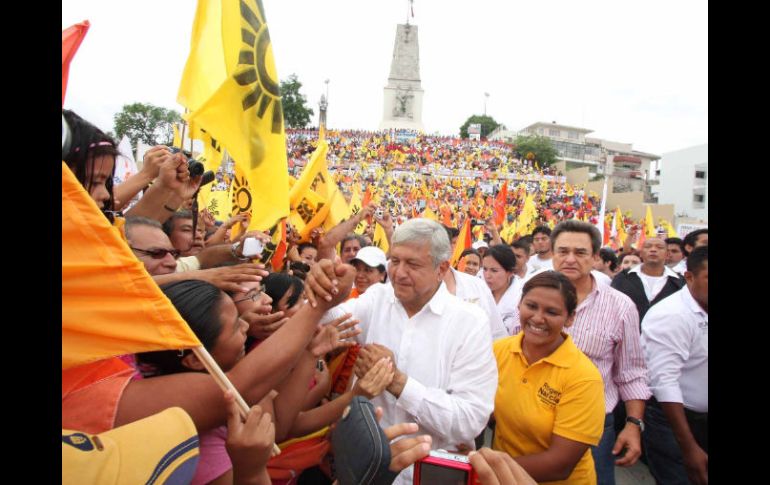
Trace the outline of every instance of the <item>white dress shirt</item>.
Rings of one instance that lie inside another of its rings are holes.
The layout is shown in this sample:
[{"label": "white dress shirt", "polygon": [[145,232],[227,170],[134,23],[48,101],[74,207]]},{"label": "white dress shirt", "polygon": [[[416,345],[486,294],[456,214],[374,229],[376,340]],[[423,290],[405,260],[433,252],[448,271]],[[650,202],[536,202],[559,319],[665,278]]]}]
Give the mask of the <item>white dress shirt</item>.
[{"label": "white dress shirt", "polygon": [[500,312],[491,291],[484,281],[450,267],[450,270],[454,276],[455,282],[455,295],[462,300],[480,307],[484,310],[489,318],[490,329],[493,340],[509,336]]},{"label": "white dress shirt", "polygon": [[595,270],[591,270],[591,273],[594,277],[597,282],[603,284],[610,286],[613,279],[601,271]]},{"label": "white dress shirt", "polygon": [[652,301],[665,286],[669,276],[679,279],[679,275],[670,268],[664,266],[664,272],[660,277],[646,275],[642,270],[643,264],[639,264],[629,270],[629,273],[636,273],[642,282],[648,301]]},{"label": "white dress shirt", "polygon": [[[462,443],[474,449],[474,439],[484,428],[494,407],[494,398],[497,386],[497,366],[492,350],[492,341],[488,318],[483,310],[450,294],[443,282],[432,298],[418,313],[409,318],[402,304],[398,301],[390,284],[378,284],[370,286],[365,293],[356,299],[349,300],[327,312],[323,320],[329,320],[330,314],[350,313],[359,320],[362,333],[356,338],[361,343],[379,343],[393,351],[398,369],[409,377],[398,399],[386,391],[371,400],[374,406],[382,406],[384,413],[380,425],[384,428],[401,422],[416,422],[419,426],[418,434],[432,435],[432,449],[455,449]],[[402,472],[394,483],[403,485],[412,484],[412,466]]]},{"label": "white dress shirt", "polygon": [[686,267],[686,262],[687,258],[683,258],[682,260],[671,268],[673,271],[679,274],[683,275],[687,268]]},{"label": "white dress shirt", "polygon": [[697,412],[708,412],[708,313],[702,309],[692,296],[687,285],[677,292],[669,296],[650,308],[643,319],[641,340],[649,372],[652,392],[659,402],[678,402],[687,408]]}]

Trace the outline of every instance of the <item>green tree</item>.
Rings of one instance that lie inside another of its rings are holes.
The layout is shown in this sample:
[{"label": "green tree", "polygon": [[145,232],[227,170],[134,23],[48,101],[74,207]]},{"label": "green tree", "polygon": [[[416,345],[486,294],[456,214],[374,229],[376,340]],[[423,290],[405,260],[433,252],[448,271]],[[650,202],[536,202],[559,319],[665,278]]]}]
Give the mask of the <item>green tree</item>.
[{"label": "green tree", "polygon": [[522,159],[526,159],[532,161],[537,161],[540,167],[548,166],[556,162],[556,158],[558,154],[550,139],[544,136],[532,136],[518,135],[515,141],[515,149],[519,154]]},{"label": "green tree", "polygon": [[300,91],[302,84],[298,79],[296,74],[292,74],[286,79],[281,81],[280,88],[285,125],[291,128],[302,128],[310,124],[311,118],[314,114],[313,109],[307,106],[307,99]]},{"label": "green tree", "polygon": [[501,125],[490,116],[486,115],[471,115],[460,128],[460,132],[461,138],[468,138],[468,128],[470,124],[481,124],[481,138],[486,138],[488,134]]},{"label": "green tree", "polygon": [[139,140],[148,145],[163,144],[170,144],[173,140],[173,124],[182,120],[178,112],[146,103],[135,103],[122,106],[122,111],[114,115],[114,132],[118,141],[126,134],[134,146]]}]

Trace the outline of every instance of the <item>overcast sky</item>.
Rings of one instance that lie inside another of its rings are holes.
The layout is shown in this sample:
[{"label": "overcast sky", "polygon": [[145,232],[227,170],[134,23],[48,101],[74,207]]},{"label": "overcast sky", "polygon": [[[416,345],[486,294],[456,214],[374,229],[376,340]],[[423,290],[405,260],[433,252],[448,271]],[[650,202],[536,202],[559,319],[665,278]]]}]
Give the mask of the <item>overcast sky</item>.
[{"label": "overcast sky", "polygon": [[[539,120],[593,129],[589,136],[633,144],[635,150],[659,154],[708,142],[708,18],[706,2],[693,0],[649,0],[642,2],[610,0],[430,0],[415,0],[413,22],[419,29],[421,83],[424,90],[423,121],[426,131],[455,135],[469,115],[484,113],[484,92],[490,93],[486,113],[515,131]],[[324,79],[330,79],[328,123],[331,128],[376,129],[382,116],[383,92],[390,68],[396,25],[405,22],[409,4],[406,0],[263,0],[280,79],[296,72],[317,118],[319,98],[325,89]],[[62,29],[88,18],[92,25],[73,61],[65,105],[106,130],[113,130],[113,117],[125,103],[146,102],[182,111],[175,98],[187,55],[196,2],[192,0],[62,0]]]}]

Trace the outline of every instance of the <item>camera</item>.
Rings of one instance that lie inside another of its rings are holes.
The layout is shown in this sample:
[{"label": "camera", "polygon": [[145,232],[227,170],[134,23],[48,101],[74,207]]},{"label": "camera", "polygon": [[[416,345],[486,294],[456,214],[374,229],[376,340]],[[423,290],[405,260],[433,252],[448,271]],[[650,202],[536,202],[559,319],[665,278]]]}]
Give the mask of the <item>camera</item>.
[{"label": "camera", "polygon": [[188,158],[188,167],[189,173],[191,177],[195,177],[199,176],[203,174],[205,170],[203,163],[194,159],[189,156],[178,147],[169,147],[168,150],[171,154],[182,153]]},{"label": "camera", "polygon": [[255,258],[259,259],[263,262],[266,255],[265,250],[266,249],[262,242],[259,239],[250,237],[251,238],[246,238],[243,242],[242,253],[244,257]]},{"label": "camera", "polygon": [[470,464],[468,457],[463,455],[450,453],[440,450],[432,450],[429,455],[415,463],[414,468],[413,483],[416,485],[441,485],[445,484],[460,485],[473,485],[478,483],[476,473]]}]

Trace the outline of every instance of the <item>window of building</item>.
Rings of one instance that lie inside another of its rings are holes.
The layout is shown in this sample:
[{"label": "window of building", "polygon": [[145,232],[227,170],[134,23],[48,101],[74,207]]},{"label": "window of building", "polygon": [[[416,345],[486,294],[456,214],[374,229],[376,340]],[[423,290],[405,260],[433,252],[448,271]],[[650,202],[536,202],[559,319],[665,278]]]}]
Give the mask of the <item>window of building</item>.
[{"label": "window of building", "polygon": [[548,131],[550,136],[560,137],[560,130],[551,128]]},{"label": "window of building", "polygon": [[569,131],[568,134],[568,138],[576,140],[579,139],[578,133],[574,131]]},{"label": "window of building", "polygon": [[543,134],[543,130],[542,128],[538,128],[537,131],[537,133],[541,135]]},{"label": "window of building", "polygon": [[659,169],[655,171],[655,174],[656,176],[660,176],[661,172],[661,170]]},{"label": "window of building", "polygon": [[695,178],[700,179],[705,179],[706,177],[706,172],[704,171],[696,170],[695,174]]},{"label": "window of building", "polygon": [[694,202],[699,203],[704,203],[705,199],[705,195],[703,194],[694,194]]}]

